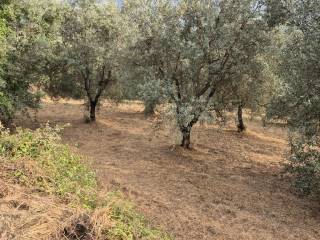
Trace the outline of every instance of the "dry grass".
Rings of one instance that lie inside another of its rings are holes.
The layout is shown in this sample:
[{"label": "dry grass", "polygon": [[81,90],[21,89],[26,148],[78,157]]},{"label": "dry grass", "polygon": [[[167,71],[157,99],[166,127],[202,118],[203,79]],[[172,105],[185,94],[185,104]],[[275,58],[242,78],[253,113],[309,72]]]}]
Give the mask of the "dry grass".
[{"label": "dry grass", "polygon": [[110,213],[108,208],[100,208],[90,214],[84,210],[66,205],[57,198],[53,196],[45,195],[36,193],[30,189],[23,187],[6,183],[0,179],[0,240],[56,240],[71,239],[94,240],[105,239],[104,235],[104,231],[112,226],[112,222],[110,219]]},{"label": "dry grass", "polygon": [[[83,210],[83,208],[67,205],[58,198],[51,195],[40,194],[28,188],[10,184],[0,179],[0,239],[3,240],[99,240],[114,240],[145,239],[152,240],[167,239],[163,233],[145,226],[143,221],[140,216],[135,211],[130,203],[122,199],[118,197],[112,196],[110,201],[103,207],[99,207],[92,211]],[[136,221],[137,226],[131,225],[130,221]],[[124,218],[125,222],[118,218]],[[142,232],[134,232],[138,230]],[[143,236],[150,236],[145,238]],[[126,206],[130,204],[130,207]]]},{"label": "dry grass", "polygon": [[57,233],[62,231],[63,227],[61,223],[75,214],[75,209],[69,209],[52,197],[44,196],[37,196],[37,194],[17,186],[7,184],[1,180],[2,192],[1,204],[0,227],[0,233],[1,239],[19,239],[23,240],[32,239],[48,239]]},{"label": "dry grass", "polygon": [[80,152],[87,155],[98,172],[100,183],[107,190],[122,190],[153,223],[168,230],[179,240],[203,239],[212,240],[255,240],[259,239],[270,240],[320,240],[319,217],[319,206],[314,202],[297,197],[292,191],[289,177],[282,174],[287,150],[286,134],[284,129],[275,127],[263,128],[256,122],[250,122],[246,134],[240,134],[235,131],[233,126],[224,129],[213,126],[197,126],[192,133],[193,151],[186,151],[174,146],[176,139],[170,131],[161,129],[155,136],[153,119],[145,119],[142,113],[143,108],[140,103],[114,105],[106,102],[100,111],[97,124],[83,124],[81,103],[77,102],[54,103],[48,102],[39,113],[38,122],[71,123],[71,127],[64,131],[64,141],[73,146],[78,146]]}]

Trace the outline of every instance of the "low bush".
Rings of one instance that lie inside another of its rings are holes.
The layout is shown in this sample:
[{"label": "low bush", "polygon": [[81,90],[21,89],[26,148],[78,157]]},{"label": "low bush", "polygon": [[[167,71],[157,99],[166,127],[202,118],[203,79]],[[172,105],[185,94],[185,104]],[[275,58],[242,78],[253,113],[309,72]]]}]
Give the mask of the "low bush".
[{"label": "low bush", "polygon": [[57,127],[53,128],[47,125],[34,131],[23,129],[17,129],[16,133],[11,135],[8,131],[2,129],[0,135],[0,155],[6,166],[10,168],[8,172],[10,179],[18,183],[36,188],[41,191],[57,195],[67,200],[80,203],[89,208],[93,208],[96,204],[97,184],[95,173],[86,166],[83,162],[84,158],[75,153],[66,145],[62,144],[59,135],[61,128]]},{"label": "low bush", "polygon": [[109,229],[107,233],[107,239],[114,240],[132,240],[136,239],[153,240],[168,240],[172,239],[170,236],[159,230],[154,228],[150,227],[144,217],[136,211],[134,205],[130,202],[124,199],[120,192],[113,192],[107,195],[105,206],[106,205],[109,210],[110,208],[111,217],[110,215],[111,220],[115,223],[112,228]]},{"label": "low bush", "polygon": [[291,150],[291,154],[289,160],[288,170],[295,176],[295,185],[297,190],[303,195],[307,195],[312,194],[320,198],[320,158],[319,137],[315,136],[311,137],[305,137],[298,135],[291,134],[290,138]]}]

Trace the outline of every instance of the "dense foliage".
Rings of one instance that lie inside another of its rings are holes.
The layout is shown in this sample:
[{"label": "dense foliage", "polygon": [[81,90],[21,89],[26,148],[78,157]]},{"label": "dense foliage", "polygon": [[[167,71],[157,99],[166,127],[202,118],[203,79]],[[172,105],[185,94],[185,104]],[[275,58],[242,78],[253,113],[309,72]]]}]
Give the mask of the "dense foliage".
[{"label": "dense foliage", "polygon": [[[96,107],[107,86],[110,86],[116,77],[117,69],[119,65],[120,50],[124,47],[126,29],[124,25],[124,18],[120,18],[119,11],[114,4],[108,4],[98,5],[91,1],[81,1],[77,4],[64,6],[62,13],[62,19],[58,35],[61,39],[55,50],[55,57],[61,61],[55,64],[56,70],[63,74],[49,80],[49,90],[56,90],[56,95],[63,95],[63,92],[71,97],[73,92],[86,94],[89,103],[90,117],[91,122],[96,120]],[[54,88],[57,86],[58,90]],[[64,73],[67,73],[64,77]]]},{"label": "dense foliage", "polygon": [[13,109],[11,98],[10,100],[6,93],[5,95],[5,82],[3,78],[3,70],[4,64],[6,60],[6,37],[8,33],[9,29],[8,29],[6,20],[5,3],[2,4],[0,8],[0,120],[3,121],[7,120],[12,114],[12,107]]},{"label": "dense foliage", "polygon": [[291,153],[289,169],[297,176],[296,184],[303,193],[320,192],[320,100],[320,67],[319,63],[320,59],[320,20],[319,16],[320,8],[320,1],[295,1],[291,8],[291,14],[287,28],[283,30],[286,34],[286,39],[282,47],[280,54],[280,63],[278,73],[282,80],[282,85],[280,94],[275,97],[269,110],[269,116],[287,120],[290,130]]},{"label": "dense foliage", "polygon": [[[145,77],[151,82],[159,82],[160,92],[167,101],[174,104],[174,112],[178,127],[182,134],[182,146],[189,148],[190,144],[190,135],[192,127],[196,124],[201,116],[210,106],[214,97],[227,87],[238,82],[240,75],[249,74],[250,67],[262,46],[267,42],[267,33],[268,27],[263,20],[263,1],[179,1],[175,4],[165,1],[159,1],[155,3],[148,1],[142,1],[136,6],[129,5],[132,9],[133,17],[139,24],[143,24],[143,29],[136,46],[136,64],[146,72]],[[141,22],[140,13],[142,4],[146,9],[145,17]]]},{"label": "dense foliage", "polygon": [[47,54],[47,39],[50,39],[51,24],[50,20],[45,18],[48,4],[40,1],[14,1],[2,8],[3,17],[6,28],[6,37],[3,43],[3,58],[1,62],[1,97],[0,116],[1,120],[6,126],[10,126],[15,112],[26,107],[37,108],[40,98],[40,92],[36,90],[36,86],[44,79],[46,63],[44,59]]}]

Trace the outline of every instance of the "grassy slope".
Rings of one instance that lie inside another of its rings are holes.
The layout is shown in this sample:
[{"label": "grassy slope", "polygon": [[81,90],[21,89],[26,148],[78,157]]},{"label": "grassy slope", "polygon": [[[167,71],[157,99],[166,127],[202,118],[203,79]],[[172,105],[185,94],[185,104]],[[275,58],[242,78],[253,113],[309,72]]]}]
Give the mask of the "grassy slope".
[{"label": "grassy slope", "polygon": [[75,153],[67,146],[61,143],[59,135],[60,128],[52,128],[48,125],[35,131],[19,129],[16,134],[11,135],[5,130],[1,130],[0,143],[0,168],[1,172],[0,205],[0,223],[0,239],[67,239],[109,239],[113,240],[148,239],[170,239],[167,235],[149,226],[143,216],[137,213],[133,205],[124,199],[120,193],[110,193],[102,199],[98,198],[98,189],[95,173],[83,163],[83,157]]}]

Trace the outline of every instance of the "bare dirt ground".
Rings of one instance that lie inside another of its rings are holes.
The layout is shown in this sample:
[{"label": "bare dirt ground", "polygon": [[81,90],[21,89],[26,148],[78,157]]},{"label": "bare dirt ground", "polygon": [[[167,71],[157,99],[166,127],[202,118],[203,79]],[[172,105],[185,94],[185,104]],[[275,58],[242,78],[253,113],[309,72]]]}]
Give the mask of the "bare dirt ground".
[{"label": "bare dirt ground", "polygon": [[84,124],[82,117],[82,106],[76,102],[61,103],[46,103],[38,115],[39,122],[68,123],[73,125],[64,131],[64,141],[74,146],[78,146],[80,152],[86,155],[97,171],[102,186],[107,190],[122,190],[154,224],[163,228],[174,235],[177,240],[251,240],[288,239],[305,240],[320,239],[320,221],[319,206],[307,199],[302,199],[293,194],[288,177],[282,175],[285,154],[287,147],[284,130],[274,128],[264,129],[256,123],[250,123],[248,133],[240,134],[231,129],[224,130],[211,126],[197,126],[193,132],[194,149],[189,152],[173,146],[175,138],[165,131],[152,135],[153,121],[144,118],[141,106],[136,103],[114,106],[107,104],[101,108],[97,124]]}]

